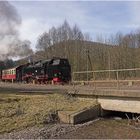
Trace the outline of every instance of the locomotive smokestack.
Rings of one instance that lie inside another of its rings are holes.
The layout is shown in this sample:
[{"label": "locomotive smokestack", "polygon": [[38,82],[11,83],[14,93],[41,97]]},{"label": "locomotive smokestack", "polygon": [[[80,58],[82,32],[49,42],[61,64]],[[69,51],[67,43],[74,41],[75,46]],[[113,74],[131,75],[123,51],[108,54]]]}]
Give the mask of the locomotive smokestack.
[{"label": "locomotive smokestack", "polygon": [[0,1],[0,60],[3,60],[10,57],[22,56],[27,54],[27,52],[31,53],[30,45],[29,41],[21,41],[18,36],[18,29],[21,23],[21,18],[17,12],[14,6],[12,6],[9,2],[5,1]]}]

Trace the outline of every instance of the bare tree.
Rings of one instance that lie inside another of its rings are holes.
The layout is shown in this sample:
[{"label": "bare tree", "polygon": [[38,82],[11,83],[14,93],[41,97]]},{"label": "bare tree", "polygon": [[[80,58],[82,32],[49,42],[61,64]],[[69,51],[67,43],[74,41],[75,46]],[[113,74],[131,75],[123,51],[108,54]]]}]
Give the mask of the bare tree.
[{"label": "bare tree", "polygon": [[58,43],[58,32],[56,28],[54,27],[52,27],[49,31],[50,41],[51,39],[51,44],[53,45],[57,43]]},{"label": "bare tree", "polygon": [[45,32],[45,33],[42,34],[38,39],[37,48],[43,50],[47,51],[47,50],[51,45],[51,39],[49,34]]},{"label": "bare tree", "polygon": [[71,39],[76,40],[83,40],[84,38],[83,34],[77,25],[75,24],[72,31],[73,31],[73,38]]}]

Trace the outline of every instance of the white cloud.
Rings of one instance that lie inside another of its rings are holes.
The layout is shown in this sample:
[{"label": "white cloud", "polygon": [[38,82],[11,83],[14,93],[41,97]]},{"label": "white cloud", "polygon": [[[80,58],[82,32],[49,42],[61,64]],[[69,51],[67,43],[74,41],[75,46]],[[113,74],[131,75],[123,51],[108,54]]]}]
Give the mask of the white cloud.
[{"label": "white cloud", "polygon": [[137,28],[140,27],[140,15],[139,17],[140,9],[140,1],[135,1],[133,2],[131,1],[128,6],[131,13],[131,25],[127,25],[130,26],[133,28]]},{"label": "white cloud", "polygon": [[[16,2],[12,1],[14,2],[11,2],[17,9],[22,19],[22,24],[20,28],[20,37],[23,39],[28,39],[32,42],[32,46],[34,47],[36,42],[39,35],[46,31],[53,26],[59,26],[66,18],[70,25],[78,24],[80,28],[81,28],[83,32],[88,32],[94,37],[98,34],[108,35],[112,33],[117,33],[115,32],[121,31],[125,32],[129,30],[138,28],[140,24],[140,20],[139,16],[140,10],[140,2],[127,2],[122,4],[124,4],[122,7],[121,3],[103,3],[102,1],[102,4],[97,2],[70,2],[72,1],[66,2],[67,1],[60,2],[52,1],[54,2],[44,1],[39,2],[32,1]],[[129,12],[128,12],[126,8],[128,8]],[[118,9],[121,7],[121,10]],[[114,4],[118,4],[117,6]]]},{"label": "white cloud", "polygon": [[52,26],[56,26],[56,27],[63,23],[63,22],[66,18],[70,24],[70,25],[74,25],[75,23],[79,23],[80,28],[84,28],[83,29],[88,26],[87,24],[87,20],[91,18],[88,17],[87,10],[88,9],[84,9],[80,4],[69,2],[64,2],[60,3],[56,2],[40,2],[36,3],[28,2],[22,2],[20,3],[12,2],[16,7],[22,19],[22,23],[19,29],[20,37],[23,40],[27,39],[31,41],[32,43],[32,47],[35,48],[33,47],[37,44],[36,43],[38,36],[44,32],[49,30]]},{"label": "white cloud", "polygon": [[33,45],[31,45],[34,50],[36,43],[36,42],[39,35],[43,33],[43,32],[48,30],[49,28],[50,27],[46,24],[43,24],[35,19],[27,19],[23,20],[21,25],[19,29],[20,38],[23,40],[30,40],[32,44]]}]

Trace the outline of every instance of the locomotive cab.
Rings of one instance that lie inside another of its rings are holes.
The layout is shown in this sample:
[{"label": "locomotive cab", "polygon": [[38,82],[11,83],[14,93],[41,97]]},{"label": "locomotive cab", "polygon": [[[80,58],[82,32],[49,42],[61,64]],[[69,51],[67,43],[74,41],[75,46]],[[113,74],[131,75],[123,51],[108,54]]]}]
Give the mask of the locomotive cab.
[{"label": "locomotive cab", "polygon": [[70,65],[67,59],[57,58],[55,58],[51,60],[46,67],[46,69],[45,69],[47,74],[48,74],[49,79],[54,81],[57,82],[61,82],[59,81],[65,82],[69,82],[67,81],[71,80],[71,70]]}]

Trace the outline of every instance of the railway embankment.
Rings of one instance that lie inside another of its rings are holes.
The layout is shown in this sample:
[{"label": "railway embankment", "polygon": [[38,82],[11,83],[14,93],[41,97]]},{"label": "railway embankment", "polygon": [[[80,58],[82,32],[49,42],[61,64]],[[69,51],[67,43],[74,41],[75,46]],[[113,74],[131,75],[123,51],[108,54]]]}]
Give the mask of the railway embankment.
[{"label": "railway embankment", "polygon": [[9,92],[9,93],[13,91],[17,94],[46,94],[53,93],[64,94],[68,95],[85,99],[88,98],[93,99],[91,98],[96,98],[100,104],[102,108],[102,109],[106,110],[115,111],[129,112],[134,113],[140,113],[140,89],[138,86],[132,87],[122,87],[121,89],[111,88],[96,88],[95,90],[94,86],[89,86],[79,85],[73,86],[75,85],[41,85],[25,84],[21,84],[13,83],[15,84],[8,83],[10,84],[5,83],[1,83],[0,86],[0,90],[4,92],[4,91]]}]

